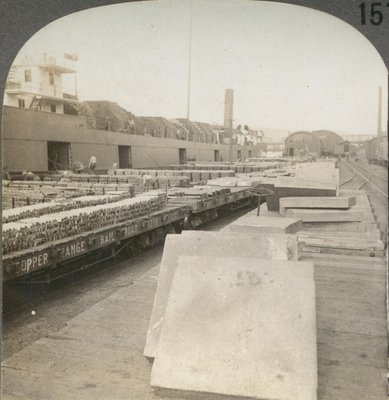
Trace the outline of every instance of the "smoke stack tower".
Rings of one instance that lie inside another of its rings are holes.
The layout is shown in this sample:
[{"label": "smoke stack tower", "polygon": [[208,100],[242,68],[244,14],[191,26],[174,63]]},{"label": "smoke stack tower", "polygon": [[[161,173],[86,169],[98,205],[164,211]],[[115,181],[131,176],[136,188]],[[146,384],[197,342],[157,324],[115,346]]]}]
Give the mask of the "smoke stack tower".
[{"label": "smoke stack tower", "polygon": [[224,121],[224,126],[225,132],[229,132],[229,162],[232,163],[232,150],[233,152],[232,143],[232,133],[233,111],[233,93],[234,95],[233,89],[226,89],[225,92],[225,100]]},{"label": "smoke stack tower", "polygon": [[379,87],[378,98],[378,119],[377,132],[377,136],[382,136],[382,87]]}]

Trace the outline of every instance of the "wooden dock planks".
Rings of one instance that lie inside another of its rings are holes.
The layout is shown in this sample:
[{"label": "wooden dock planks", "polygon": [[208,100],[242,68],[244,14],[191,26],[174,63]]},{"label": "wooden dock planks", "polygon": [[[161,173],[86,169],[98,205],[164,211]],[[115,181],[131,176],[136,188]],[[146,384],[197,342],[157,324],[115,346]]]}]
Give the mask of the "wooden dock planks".
[{"label": "wooden dock planks", "polygon": [[[22,400],[60,399],[79,400],[133,399],[156,400],[161,398],[150,390],[150,377],[151,365],[143,356],[143,349],[157,283],[158,269],[154,268],[136,281],[134,285],[121,288],[112,295],[70,320],[65,328],[47,338],[41,339],[8,358],[3,364],[2,399],[7,400],[17,399]],[[313,261],[315,266],[315,279],[324,283],[318,285],[316,303],[318,345],[318,400],[387,400],[386,389],[386,312],[384,298],[386,291],[382,288],[386,282],[386,259],[375,257],[343,256],[327,254],[304,254],[304,260]],[[348,298],[354,282],[362,279],[382,282],[367,294],[359,293],[359,298]],[[349,284],[344,287],[344,298],[332,298],[331,283],[340,279]]]},{"label": "wooden dock planks", "polygon": [[387,268],[385,259],[350,256],[318,255],[302,256],[302,259],[314,262],[315,268],[318,346],[319,378],[318,398],[322,400],[366,399],[377,400],[383,400],[387,398],[387,388],[386,377],[387,369],[386,290]]}]

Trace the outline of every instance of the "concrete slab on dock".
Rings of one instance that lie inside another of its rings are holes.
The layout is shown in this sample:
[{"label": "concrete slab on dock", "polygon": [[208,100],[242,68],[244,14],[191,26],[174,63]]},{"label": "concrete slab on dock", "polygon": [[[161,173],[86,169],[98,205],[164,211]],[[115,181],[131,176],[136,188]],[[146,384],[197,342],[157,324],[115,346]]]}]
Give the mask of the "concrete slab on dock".
[{"label": "concrete slab on dock", "polygon": [[328,181],[324,182],[320,182],[316,179],[310,178],[304,178],[290,177],[280,176],[276,178],[274,186],[276,188],[287,188],[292,189],[302,188],[316,190],[326,190],[333,191],[336,196],[337,186],[336,182],[330,182]]},{"label": "concrete slab on dock", "polygon": [[302,181],[306,180],[310,180],[321,184],[330,184],[338,186],[339,184],[339,169],[335,168],[335,164],[332,160],[331,162],[307,163],[296,164],[296,168],[295,175],[298,180]]},{"label": "concrete slab on dock", "polygon": [[332,185],[324,187],[324,186],[311,181],[309,182],[302,182],[294,178],[289,178],[283,177],[284,181],[276,183],[272,189],[274,191],[274,195],[266,198],[266,203],[267,201],[269,211],[279,211],[279,199],[287,197],[317,197],[328,196],[330,197],[337,196],[337,189]]},{"label": "concrete slab on dock", "polygon": [[220,246],[225,247],[224,243],[230,247],[232,246],[236,248],[235,255],[239,251],[242,257],[254,257],[267,258],[279,260],[298,260],[297,238],[296,235],[288,234],[276,234],[262,235],[253,233],[237,236],[233,232],[192,231],[182,231],[181,236],[190,236],[192,241],[196,241],[199,246],[208,247],[213,247]]},{"label": "concrete slab on dock", "polygon": [[151,358],[155,357],[156,350],[170,292],[171,288],[171,284],[175,271],[178,259],[180,255],[195,256],[205,256],[210,258],[220,256],[228,256],[232,257],[242,253],[242,257],[267,258],[271,258],[279,260],[297,259],[297,238],[291,235],[270,235],[246,234],[238,236],[229,234],[210,232],[187,231],[180,235],[167,235],[159,273],[158,285],[154,300],[154,304],[152,312],[144,351],[144,355]]},{"label": "concrete slab on dock", "polygon": [[285,217],[301,219],[303,223],[304,222],[359,222],[365,220],[363,212],[355,211],[353,207],[348,210],[336,210],[332,209],[328,210],[318,209],[291,208],[286,208],[284,213]]},{"label": "concrete slab on dock", "polygon": [[316,326],[315,290],[313,263],[231,257],[179,257],[151,376],[151,385],[161,389],[180,390],[194,392],[207,398],[209,393],[254,398],[316,400],[317,382]]},{"label": "concrete slab on dock", "polygon": [[229,225],[229,231],[234,232],[250,233],[250,232],[266,234],[279,233],[286,233],[293,234],[300,230],[302,226],[300,219],[292,218],[285,218],[262,216],[244,216],[235,221]]},{"label": "concrete slab on dock", "polygon": [[285,211],[290,208],[295,209],[301,208],[314,209],[347,209],[352,206],[356,205],[356,197],[348,197],[344,196],[342,197],[336,196],[338,197],[292,197],[280,198],[280,214],[284,215]]},{"label": "concrete slab on dock", "polygon": [[323,222],[319,223],[309,222],[304,222],[302,229],[304,230],[308,230],[313,232],[318,231],[326,231],[331,232],[335,231],[340,232],[366,232],[368,228],[366,222],[362,221],[360,222]]}]

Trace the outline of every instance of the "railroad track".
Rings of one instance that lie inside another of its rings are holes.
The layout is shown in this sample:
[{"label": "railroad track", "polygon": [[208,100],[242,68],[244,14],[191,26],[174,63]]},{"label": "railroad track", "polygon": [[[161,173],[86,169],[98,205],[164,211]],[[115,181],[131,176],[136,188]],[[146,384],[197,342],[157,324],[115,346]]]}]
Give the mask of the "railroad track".
[{"label": "railroad track", "polygon": [[[353,175],[345,181],[340,184],[340,186],[343,186],[357,177],[359,177],[363,179],[362,183],[357,187],[360,189],[368,183],[386,202],[388,198],[388,193],[380,187],[378,185],[379,181],[381,186],[384,182],[387,187],[388,179],[378,174],[373,173],[372,171],[358,164],[351,162],[342,161],[342,164],[349,168],[353,173]],[[376,183],[372,181],[376,179]]]},{"label": "railroad track", "polygon": [[388,183],[387,174],[386,172],[385,176],[379,173],[375,172],[374,173],[371,169],[367,168],[366,167],[355,162],[348,161],[348,163],[349,163],[355,167],[363,170],[368,173],[368,175],[372,178],[374,178],[384,182],[387,184]]}]

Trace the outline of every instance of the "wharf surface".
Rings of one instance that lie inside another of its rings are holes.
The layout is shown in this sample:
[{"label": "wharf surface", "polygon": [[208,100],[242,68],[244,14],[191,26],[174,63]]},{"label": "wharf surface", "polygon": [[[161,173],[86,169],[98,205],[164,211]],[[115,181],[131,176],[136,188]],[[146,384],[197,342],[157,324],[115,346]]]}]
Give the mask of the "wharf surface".
[{"label": "wharf surface", "polygon": [[[164,398],[153,393],[150,384],[151,363],[143,357],[143,351],[158,278],[158,264],[147,265],[147,271],[132,282],[122,287],[103,300],[70,319],[64,328],[36,341],[14,354],[3,362],[2,399],[8,400],[75,399],[79,400],[94,399],[159,399]],[[386,307],[387,263],[385,258],[340,254],[327,254],[303,252],[300,259],[313,261],[315,265],[317,324],[318,370],[319,381],[318,400],[387,400],[387,314]]]},{"label": "wharf surface", "polygon": [[[70,320],[66,327],[47,337],[38,340],[7,359],[3,364],[2,399],[155,399],[162,398],[154,394],[150,386],[151,363],[144,358],[143,351],[158,275],[158,266],[154,266],[131,285],[120,289],[105,299]],[[355,399],[386,400],[387,347],[386,326],[386,263],[384,259],[353,256],[335,256],[326,254],[303,257],[315,262],[316,301],[317,305],[317,333],[319,381],[318,400]]]}]

